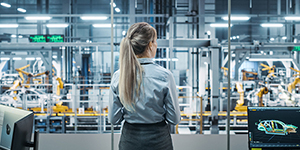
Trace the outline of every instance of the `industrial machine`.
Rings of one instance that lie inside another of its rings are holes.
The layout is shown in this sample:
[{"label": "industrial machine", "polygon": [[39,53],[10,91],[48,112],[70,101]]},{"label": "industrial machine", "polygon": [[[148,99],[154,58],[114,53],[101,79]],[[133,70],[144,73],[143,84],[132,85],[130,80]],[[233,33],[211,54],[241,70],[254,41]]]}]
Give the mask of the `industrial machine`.
[{"label": "industrial machine", "polygon": [[243,78],[241,79],[244,81],[255,80],[259,79],[257,77],[258,74],[255,72],[247,71],[243,69],[244,70],[241,70],[243,74]]},{"label": "industrial machine", "polygon": [[268,78],[272,77],[276,77],[276,75],[274,75],[275,69],[275,65],[274,65],[271,67],[262,63],[260,65],[264,67],[262,70],[263,71],[267,71],[268,69],[268,75],[267,76]]}]

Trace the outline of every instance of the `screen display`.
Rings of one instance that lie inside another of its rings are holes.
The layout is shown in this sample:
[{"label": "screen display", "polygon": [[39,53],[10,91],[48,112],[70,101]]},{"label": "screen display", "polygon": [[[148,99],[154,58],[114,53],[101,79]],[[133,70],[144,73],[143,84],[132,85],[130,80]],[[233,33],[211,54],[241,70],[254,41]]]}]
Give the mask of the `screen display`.
[{"label": "screen display", "polygon": [[39,43],[46,42],[46,35],[30,35],[29,37],[29,41],[32,42]]},{"label": "screen display", "polygon": [[300,108],[294,107],[248,107],[248,133],[249,147],[252,148],[295,148],[300,149],[300,119],[299,121],[300,115]]},{"label": "screen display", "polygon": [[47,42],[56,42],[54,43],[60,42],[64,42],[64,36],[62,35],[47,35]]}]

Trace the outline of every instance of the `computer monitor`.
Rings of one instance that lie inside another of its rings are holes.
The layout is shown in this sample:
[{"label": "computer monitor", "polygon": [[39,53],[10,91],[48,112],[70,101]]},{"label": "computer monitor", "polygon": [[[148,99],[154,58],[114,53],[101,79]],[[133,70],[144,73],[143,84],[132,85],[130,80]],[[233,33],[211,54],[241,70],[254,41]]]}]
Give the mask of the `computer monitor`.
[{"label": "computer monitor", "polygon": [[37,143],[32,143],[31,140],[33,125],[34,114],[30,111],[28,111],[16,108],[3,105],[0,104],[0,148],[4,149],[15,150],[29,150],[29,148],[34,146],[38,144],[37,138],[38,134],[35,135],[35,141]]},{"label": "computer monitor", "polygon": [[257,148],[278,150],[289,149],[300,149],[300,107],[248,107],[248,138],[249,150]]}]

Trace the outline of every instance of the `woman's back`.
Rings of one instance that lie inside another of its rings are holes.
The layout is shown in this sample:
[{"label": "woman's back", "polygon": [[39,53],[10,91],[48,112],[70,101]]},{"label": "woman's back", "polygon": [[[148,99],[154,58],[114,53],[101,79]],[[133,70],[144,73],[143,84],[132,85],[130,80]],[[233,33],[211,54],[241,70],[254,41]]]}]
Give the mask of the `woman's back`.
[{"label": "woman's back", "polygon": [[[140,96],[135,96],[135,111],[128,111],[125,109],[122,110],[123,114],[122,118],[116,117],[110,121],[114,123],[120,122],[123,118],[129,123],[156,123],[165,120],[172,124],[177,124],[181,118],[176,114],[180,113],[178,109],[178,103],[173,102],[177,99],[176,86],[172,75],[169,71],[162,67],[158,65],[153,63],[152,59],[148,58],[140,58],[139,61],[142,65],[144,69],[143,80],[141,84],[140,92]],[[118,86],[119,70],[114,75],[112,82],[112,90],[115,96],[118,96]],[[112,111],[110,112],[115,112],[119,110]],[[119,99],[114,99],[118,101]],[[116,102],[114,103],[120,103]]]}]

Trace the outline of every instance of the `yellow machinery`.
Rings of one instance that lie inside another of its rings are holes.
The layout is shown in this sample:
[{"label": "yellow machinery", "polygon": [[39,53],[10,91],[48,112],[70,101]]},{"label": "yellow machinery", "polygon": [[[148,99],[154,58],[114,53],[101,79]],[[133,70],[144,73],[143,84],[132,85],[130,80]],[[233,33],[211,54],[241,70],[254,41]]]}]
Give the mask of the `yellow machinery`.
[{"label": "yellow machinery", "polygon": [[288,86],[288,90],[291,94],[292,93],[296,86],[296,85],[300,83],[300,78],[299,77],[295,79],[294,82],[290,83]]},{"label": "yellow machinery", "polygon": [[237,92],[239,93],[240,97],[240,98],[237,102],[235,109],[236,110],[240,112],[243,111],[247,111],[247,106],[243,106],[244,104],[244,92],[242,83],[238,82],[236,84]]},{"label": "yellow machinery", "polygon": [[[45,74],[46,76],[46,81],[49,79],[48,74],[49,76],[49,71],[44,71],[46,72],[36,74],[34,75],[30,73],[24,71],[22,70],[30,66],[29,63],[28,65],[21,68],[16,69],[16,70],[19,74],[20,76],[23,80],[22,84],[24,81],[23,73],[24,74],[28,76],[26,83],[27,84],[28,84],[32,83],[32,78],[40,76]],[[25,87],[29,88],[31,86],[27,85]]]},{"label": "yellow machinery", "polygon": [[262,87],[258,93],[257,96],[258,94],[259,100],[259,106],[264,106],[263,101],[263,95],[267,94],[268,92],[268,88],[266,87]]},{"label": "yellow machinery", "polygon": [[261,62],[261,66],[265,67],[261,70],[264,71],[268,70],[268,76],[266,77],[270,78],[271,76],[276,77],[274,74],[275,70],[275,65],[274,65],[271,67],[262,63]]},{"label": "yellow machinery", "polygon": [[[245,81],[254,80],[258,78],[256,76],[259,75],[255,72],[253,72],[247,71],[243,69],[244,70],[241,70],[243,74],[243,79],[241,80]],[[251,74],[255,76],[254,77],[248,77],[247,74]]]},{"label": "yellow machinery", "polygon": [[224,76],[227,76],[228,68],[224,67],[222,67],[220,68],[224,70]]},{"label": "yellow machinery", "polygon": [[296,74],[292,75],[294,76],[300,76],[300,70],[297,70],[291,67],[289,68],[296,72],[298,73]]}]

